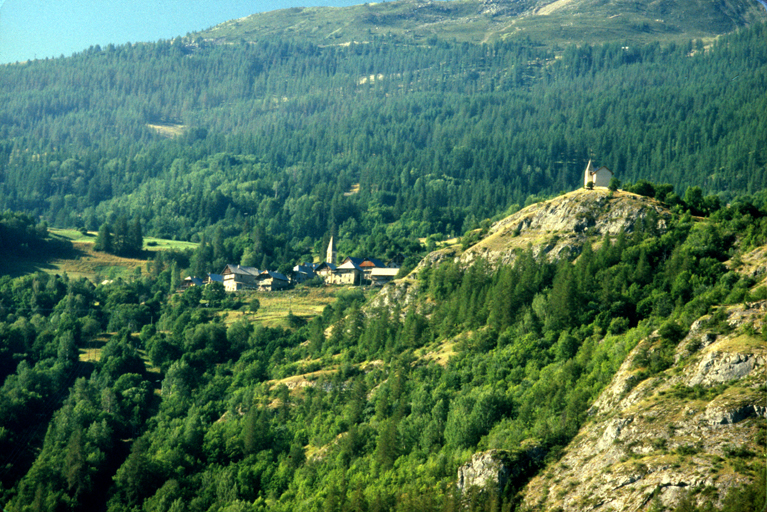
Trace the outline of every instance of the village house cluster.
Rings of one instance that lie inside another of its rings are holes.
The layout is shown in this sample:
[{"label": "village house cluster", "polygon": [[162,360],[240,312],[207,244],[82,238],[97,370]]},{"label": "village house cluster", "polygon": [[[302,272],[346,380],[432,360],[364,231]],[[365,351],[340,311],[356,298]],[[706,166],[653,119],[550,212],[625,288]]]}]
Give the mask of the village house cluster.
[{"label": "village house cluster", "polygon": [[325,261],[321,263],[301,263],[293,267],[292,276],[289,277],[279,272],[232,264],[228,264],[220,274],[208,274],[207,278],[187,277],[182,285],[182,289],[217,282],[222,283],[226,292],[234,292],[247,290],[266,291],[277,291],[286,289],[293,285],[305,282],[316,277],[320,278],[327,285],[366,285],[381,286],[394,279],[398,272],[402,263],[402,257],[395,258],[387,263],[375,258],[346,257],[341,263],[337,263],[337,252],[334,237],[330,238]]},{"label": "village house cluster", "polygon": [[[287,276],[279,272],[248,267],[237,264],[228,264],[220,274],[208,274],[207,278],[187,277],[182,284],[182,289],[217,282],[222,283],[226,292],[235,292],[247,290],[264,291],[279,291],[318,277],[327,285],[364,285],[381,286],[394,279],[398,273],[404,259],[401,255],[386,263],[376,258],[347,257],[338,264],[335,239],[331,236],[328,246],[325,261],[321,263],[302,262],[293,267],[291,276]],[[608,187],[614,175],[610,169],[604,166],[596,169],[590,160],[584,172],[584,188]]]}]

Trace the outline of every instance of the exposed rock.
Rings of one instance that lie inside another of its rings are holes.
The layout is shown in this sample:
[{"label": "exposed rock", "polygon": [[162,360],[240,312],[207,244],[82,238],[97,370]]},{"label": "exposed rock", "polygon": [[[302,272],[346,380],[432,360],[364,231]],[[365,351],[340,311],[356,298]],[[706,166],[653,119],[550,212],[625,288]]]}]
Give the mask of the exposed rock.
[{"label": "exposed rock", "polygon": [[527,0],[482,0],[480,3],[480,14],[488,16],[516,16],[530,9],[530,7],[535,5],[534,3]]},{"label": "exposed rock", "polygon": [[755,404],[747,404],[739,406],[730,406],[713,402],[705,408],[704,416],[711,426],[724,425],[732,425],[741,421],[754,417],[765,417],[766,407]]},{"label": "exposed rock", "polygon": [[491,450],[474,454],[471,460],[458,469],[457,480],[457,487],[463,495],[474,487],[483,490],[489,490],[501,494],[508,482],[528,478],[540,465],[546,453],[538,443],[527,441],[517,451],[497,450]]},{"label": "exposed rock", "polygon": [[393,309],[397,307],[402,309],[401,313],[404,317],[407,311],[407,307],[417,298],[420,287],[419,281],[411,279],[403,279],[396,282],[385,285],[378,294],[374,297],[369,306],[374,308],[381,307]]},{"label": "exposed rock", "polygon": [[610,446],[619,440],[622,431],[624,427],[632,422],[634,418],[629,417],[625,418],[620,418],[609,422],[602,436],[596,446],[597,450],[604,451],[610,448]]},{"label": "exposed rock", "polygon": [[720,383],[722,383],[742,378],[751,373],[756,367],[763,366],[763,358],[759,358],[751,354],[731,353],[724,353],[712,351],[708,351],[698,363],[692,373],[687,380],[688,386],[701,385],[708,387]]},{"label": "exposed rock", "polygon": [[472,487],[485,488],[489,485],[494,487],[498,492],[502,491],[509,479],[512,470],[511,463],[511,459],[508,452],[497,450],[492,450],[475,454],[470,461],[462,466],[458,470],[458,475],[457,486],[462,493],[466,492]]},{"label": "exposed rock", "polygon": [[[523,491],[524,503],[530,510],[561,510],[568,512],[597,510],[646,511],[658,505],[672,508],[691,490],[701,505],[704,498],[698,491],[706,486],[716,488],[715,505],[720,505],[729,488],[750,481],[759,460],[732,456],[732,450],[742,453],[761,453],[763,449],[757,445],[759,425],[767,413],[764,400],[766,345],[753,329],[761,324],[767,302],[729,307],[727,319],[733,329],[728,335],[707,331],[707,318],[700,319],[678,345],[675,365],[663,372],[645,378],[635,362],[640,351],[652,348],[658,341],[652,338],[643,340],[629,355],[611,382],[588,412],[591,417],[567,448],[559,461],[532,479]],[[705,339],[705,346],[690,354],[688,344]]]},{"label": "exposed rock", "polygon": [[530,246],[536,256],[543,254],[552,259],[560,258],[564,254],[577,256],[586,242],[598,242],[606,235],[615,237],[622,232],[632,233],[639,222],[652,222],[659,233],[665,232],[671,213],[653,199],[626,192],[613,192],[602,188],[593,190],[578,190],[544,202],[534,204],[494,224],[491,228],[487,237],[463,253],[460,258],[461,263],[468,264],[480,257],[484,258],[492,264],[503,265],[512,263],[518,252]]}]

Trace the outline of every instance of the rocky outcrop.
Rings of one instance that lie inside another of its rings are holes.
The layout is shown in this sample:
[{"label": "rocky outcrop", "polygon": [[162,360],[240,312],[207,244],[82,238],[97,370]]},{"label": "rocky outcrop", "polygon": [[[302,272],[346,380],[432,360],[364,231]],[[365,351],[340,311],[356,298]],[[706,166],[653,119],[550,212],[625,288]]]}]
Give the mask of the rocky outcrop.
[{"label": "rocky outcrop", "polygon": [[413,303],[420,286],[416,278],[425,269],[434,267],[445,261],[452,260],[467,266],[482,257],[494,266],[512,264],[519,252],[531,248],[535,256],[543,254],[552,259],[577,256],[586,242],[599,244],[605,235],[615,238],[622,232],[629,234],[633,232],[639,223],[651,223],[658,233],[663,233],[672,214],[653,199],[622,191],[612,192],[603,188],[592,190],[580,189],[547,201],[534,204],[494,224],[483,239],[463,252],[457,245],[432,252],[424,258],[408,277],[386,285],[372,302],[372,306],[400,306],[404,311],[407,306]]},{"label": "rocky outcrop", "polygon": [[[631,353],[608,386],[589,411],[590,418],[565,451],[560,461],[532,479],[523,491],[525,504],[531,510],[591,511],[597,510],[645,511],[657,506],[672,507],[690,491],[701,503],[706,499],[722,500],[729,488],[749,481],[753,472],[762,467],[757,456],[764,449],[757,445],[759,427],[767,412],[764,393],[767,346],[754,329],[761,326],[767,302],[728,307],[726,321],[732,330],[726,334],[709,330],[707,317],[698,321],[678,345],[674,365],[666,371],[648,377],[646,369],[641,367],[639,353],[652,350],[661,341],[655,335],[643,340]],[[716,492],[702,493],[707,488]]]},{"label": "rocky outcrop", "polygon": [[485,489],[489,487],[494,488],[500,494],[508,481],[512,471],[512,463],[511,458],[508,452],[500,450],[492,450],[490,451],[474,454],[471,460],[458,469],[457,480],[457,486],[461,493],[466,493],[470,488],[475,487]]},{"label": "rocky outcrop", "polygon": [[753,372],[755,368],[763,366],[765,362],[764,357],[756,356],[752,354],[731,353],[714,351],[709,351],[695,366],[686,381],[687,386],[703,385],[707,387],[745,377]]},{"label": "rocky outcrop", "polygon": [[522,444],[517,450],[491,450],[474,454],[469,462],[459,467],[457,475],[457,486],[461,494],[466,494],[473,489],[501,494],[510,482],[516,486],[530,477],[541,466],[546,454],[543,448],[536,442],[529,440]]},{"label": "rocky outcrop", "polygon": [[632,233],[639,223],[651,223],[659,233],[665,232],[671,213],[653,199],[622,191],[613,192],[600,188],[593,190],[580,189],[544,202],[534,204],[494,224],[485,238],[462,254],[460,260],[467,264],[481,257],[496,265],[512,263],[518,252],[530,246],[536,256],[542,253],[555,260],[565,253],[576,257],[586,242],[598,243],[606,234],[615,237],[621,232]]},{"label": "rocky outcrop", "polygon": [[385,285],[377,295],[372,299],[368,308],[377,308],[379,307],[390,308],[401,307],[404,311],[417,298],[420,287],[418,281],[409,279],[405,279]]}]

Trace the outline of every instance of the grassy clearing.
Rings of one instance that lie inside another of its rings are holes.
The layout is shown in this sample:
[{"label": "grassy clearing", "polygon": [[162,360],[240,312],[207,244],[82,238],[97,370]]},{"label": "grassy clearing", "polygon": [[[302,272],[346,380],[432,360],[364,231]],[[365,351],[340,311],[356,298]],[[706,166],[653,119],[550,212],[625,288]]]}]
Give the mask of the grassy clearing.
[{"label": "grassy clearing", "polygon": [[[150,252],[155,252],[165,250],[177,250],[196,249],[199,244],[191,242],[164,239],[152,237],[144,237],[144,250]],[[50,236],[62,240],[67,240],[73,243],[92,244],[95,242],[98,233],[93,231],[89,231],[85,233],[72,229],[49,229]]]},{"label": "grassy clearing", "polygon": [[49,229],[51,239],[67,241],[72,244],[72,249],[63,253],[23,258],[9,258],[4,263],[3,273],[16,277],[39,271],[54,274],[66,273],[73,278],[83,277],[94,282],[100,282],[106,279],[114,280],[119,278],[127,280],[141,275],[147,261],[155,252],[165,250],[179,250],[194,249],[198,245],[194,243],[153,238],[145,238],[145,250],[142,258],[125,258],[93,250],[97,232],[82,232],[72,229]]},{"label": "grassy clearing", "polygon": [[199,244],[197,243],[164,239],[149,237],[144,237],[144,251],[154,252],[166,250],[186,250],[188,249],[195,250]]},{"label": "grassy clearing", "polygon": [[88,342],[87,346],[79,349],[79,360],[82,362],[88,362],[95,363],[100,361],[102,349],[109,340],[110,336],[106,335],[103,335]]},{"label": "grassy clearing", "polygon": [[73,243],[92,243],[96,240],[97,232],[91,232],[81,233],[80,231],[73,229],[57,229],[51,228],[49,231],[49,236],[63,240],[67,240]]},{"label": "grassy clearing", "polygon": [[446,368],[450,358],[455,354],[455,346],[458,340],[454,339],[437,344],[437,345],[426,348],[420,356],[420,359],[427,361],[432,361]]},{"label": "grassy clearing", "polygon": [[141,275],[142,269],[147,261],[143,259],[125,258],[104,253],[93,251],[93,242],[73,242],[73,254],[48,260],[49,272],[60,274],[66,273],[71,277],[83,277],[94,282],[100,282],[106,279],[114,280],[120,278],[127,280]]},{"label": "grassy clearing", "polygon": [[309,320],[321,314],[325,307],[334,302],[337,294],[343,288],[333,287],[324,287],[320,288],[301,288],[293,290],[278,292],[246,292],[239,296],[246,304],[256,298],[261,305],[256,313],[249,312],[246,305],[241,311],[228,311],[224,312],[226,323],[232,323],[241,319],[246,319],[260,324],[267,327],[288,327],[287,318],[290,313],[305,320]]},{"label": "grassy clearing", "polygon": [[147,127],[162,136],[169,138],[174,138],[179,136],[183,134],[187,127],[185,125],[179,124],[166,123],[164,124],[147,124]]},{"label": "grassy clearing", "polygon": [[295,390],[297,391],[305,387],[313,385],[312,382],[322,376],[327,376],[333,374],[338,371],[336,367],[333,367],[307,373],[306,374],[296,375],[276,380],[271,380],[267,382],[272,390],[281,385],[286,385],[291,391]]}]

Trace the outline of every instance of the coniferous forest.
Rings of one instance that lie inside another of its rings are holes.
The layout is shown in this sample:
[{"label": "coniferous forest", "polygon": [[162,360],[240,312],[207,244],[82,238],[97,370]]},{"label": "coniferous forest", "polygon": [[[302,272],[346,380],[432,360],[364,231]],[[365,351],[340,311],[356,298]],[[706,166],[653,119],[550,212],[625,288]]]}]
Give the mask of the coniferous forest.
[{"label": "coniferous forest", "polygon": [[[159,253],[134,279],[97,284],[82,278],[42,273],[0,278],[0,500],[7,511],[395,511],[524,510],[518,493],[530,478],[553,465],[587,420],[589,408],[640,341],[654,335],[657,345],[637,358],[637,384],[676,365],[674,352],[695,321],[708,314],[711,328],[728,329],[723,307],[767,300],[755,274],[738,271],[743,254],[767,243],[767,27],[762,23],[706,43],[548,47],[529,39],[478,45],[436,40],[421,46],[386,37],[344,46],[319,46],[297,41],[221,43],[197,38],[100,48],[63,58],[0,67],[0,211],[0,255],[62,250],[47,238],[49,225],[98,231],[99,250],[136,256],[145,235],[200,243],[195,251]],[[534,202],[580,187],[587,161],[609,166],[627,189],[668,210],[668,219],[647,218],[627,232],[592,240],[556,261],[529,246],[508,265],[451,260],[420,266],[410,279],[419,292],[412,302],[371,303],[369,290],[348,288],[312,319],[289,314],[281,327],[246,320],[244,296],[230,296],[217,284],[176,293],[180,270],[191,276],[220,271],[228,262],[277,269],[322,256],[330,233],[338,236],[340,253],[408,257],[411,268],[427,252],[422,244],[460,236],[466,249],[487,233],[490,223]],[[756,481],[719,498],[694,487],[672,511],[757,510],[764,502],[764,461],[746,446],[720,466]],[[502,492],[457,492],[455,471],[477,451],[506,449],[518,470]],[[680,397],[726,392],[680,387]],[[763,341],[765,334],[753,327],[744,335]],[[427,357],[435,347],[449,358]]]},{"label": "coniferous forest", "polygon": [[[722,207],[697,221],[688,212],[675,214],[662,232],[652,218],[632,232],[602,239],[597,250],[586,244],[574,265],[568,257],[553,262],[528,250],[519,254],[514,264],[495,270],[481,258],[468,267],[447,262],[418,272],[422,307],[366,306],[362,290],[350,288],[313,320],[294,317],[287,328],[264,327],[244,320],[226,322],[220,313],[235,307],[220,288],[196,288],[169,296],[172,268],[128,282],[96,286],[86,280],[37,273],[24,278],[0,280],[3,385],[0,391],[3,496],[7,510],[453,510],[511,510],[516,508],[515,494],[529,477],[556,459],[587,418],[587,409],[638,341],[657,329],[661,340],[658,348],[643,355],[638,379],[648,378],[674,365],[674,350],[693,321],[723,305],[767,299],[765,288],[752,289],[755,280],[728,269],[724,263],[738,250],[744,252],[767,242],[767,205],[763,194]],[[454,488],[455,471],[475,450],[510,449],[522,469],[503,495],[460,496]],[[725,510],[746,511],[764,499],[763,488],[758,484],[729,497]],[[446,365],[423,356],[421,349],[447,339],[453,355]],[[763,464],[745,449],[746,471],[763,472]],[[110,333],[97,361],[77,356],[103,344],[104,333]],[[301,374],[309,385],[292,389],[286,383]],[[156,372],[147,371],[142,355],[148,358]],[[543,456],[530,458],[531,448]]]},{"label": "coniferous forest", "polygon": [[[374,246],[432,234],[459,235],[516,204],[573,188],[580,183],[586,162],[592,158],[610,167],[625,183],[645,179],[674,185],[681,192],[693,185],[728,200],[740,192],[753,193],[764,187],[767,144],[764,25],[757,25],[705,46],[700,40],[683,45],[568,47],[556,52],[529,41],[478,45],[439,42],[430,47],[399,44],[384,40],[339,47],[321,47],[283,41],[219,45],[197,39],[91,49],[71,58],[5,66],[0,74],[0,208],[41,215],[50,225],[96,229],[122,215],[141,220],[146,235],[197,241],[248,235],[226,254],[231,261],[242,259],[247,245],[266,243],[267,264],[277,267],[313,250],[318,237],[333,230],[340,236],[342,252],[376,252]],[[177,137],[157,130],[178,127]]]}]

